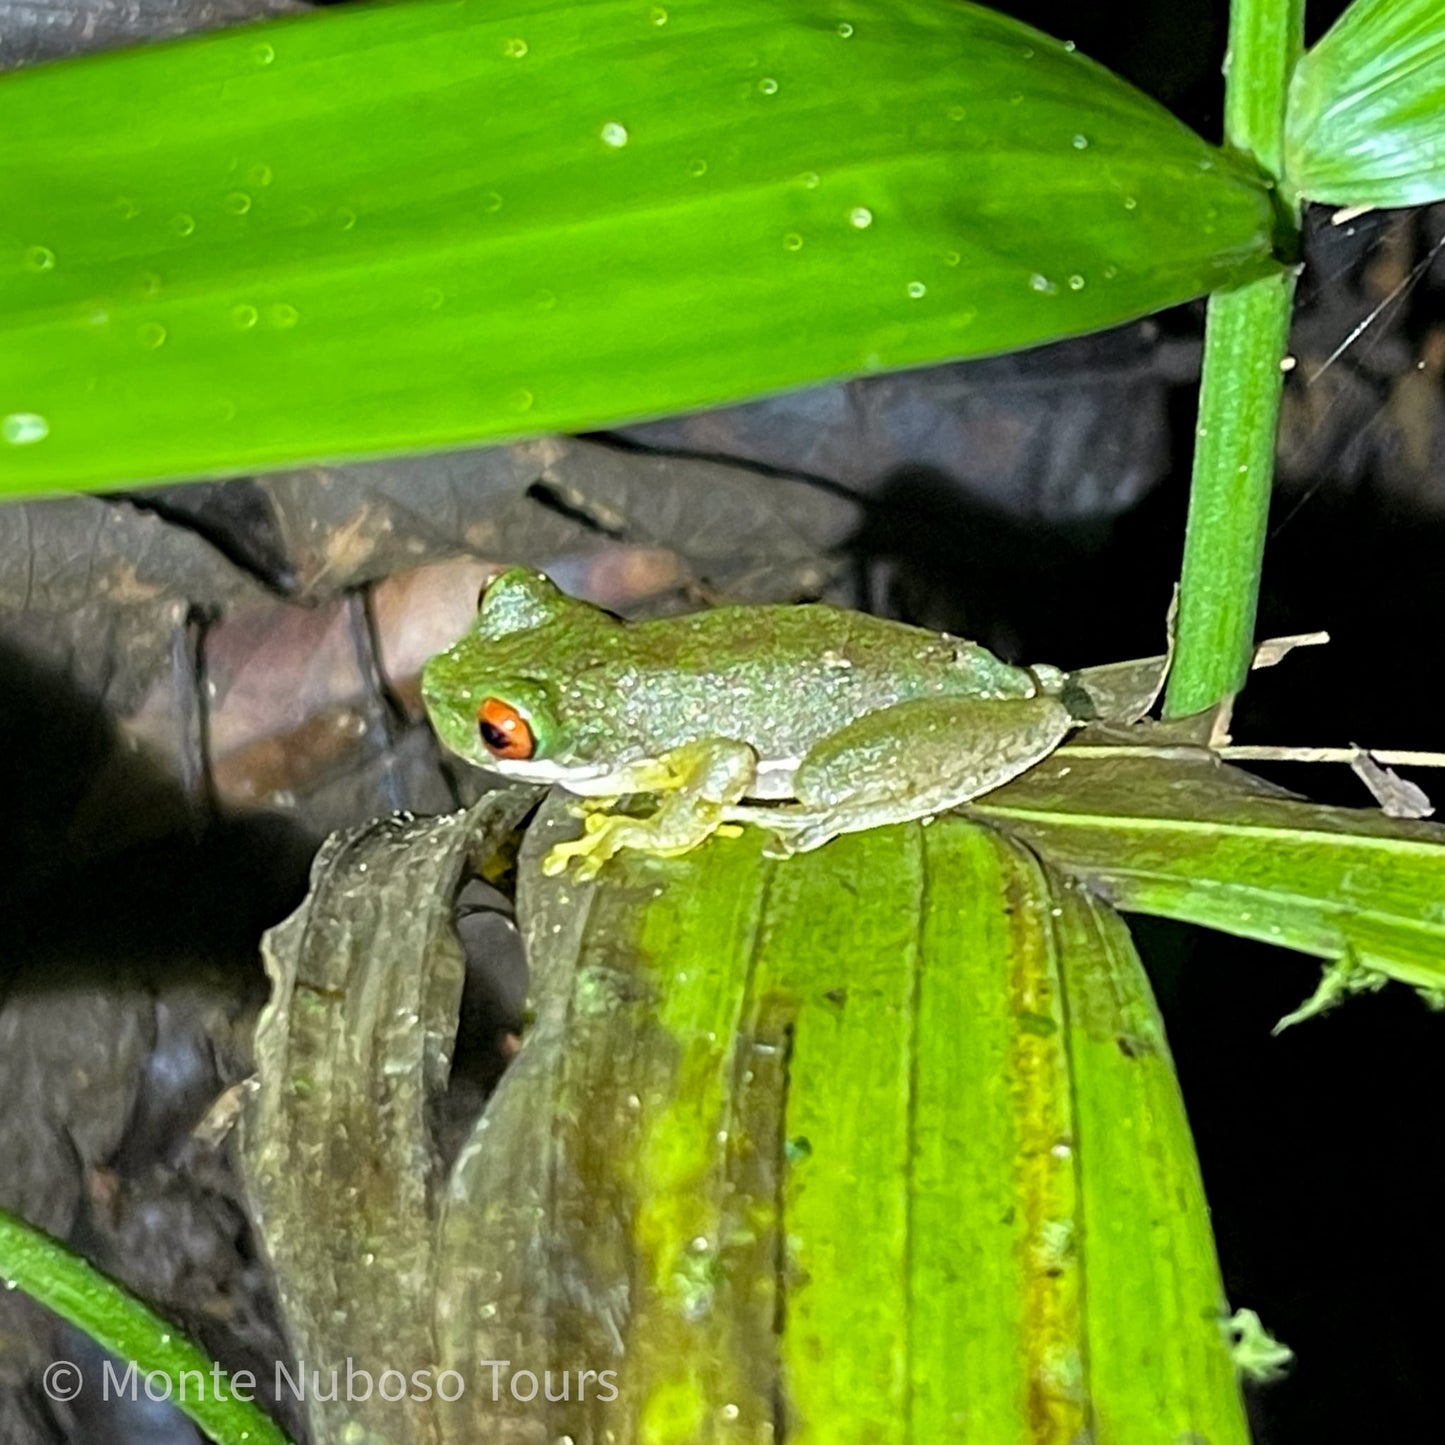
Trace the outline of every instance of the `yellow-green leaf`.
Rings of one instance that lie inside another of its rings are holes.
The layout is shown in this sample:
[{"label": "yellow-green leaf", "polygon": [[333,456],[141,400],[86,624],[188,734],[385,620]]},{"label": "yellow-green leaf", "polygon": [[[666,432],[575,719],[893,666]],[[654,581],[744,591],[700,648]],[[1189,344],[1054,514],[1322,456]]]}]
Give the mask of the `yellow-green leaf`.
[{"label": "yellow-green leaf", "polygon": [[[1161,1026],[1125,929],[1111,911],[993,832],[950,819],[842,838],[818,852],[771,863],[755,830],[670,862],[628,857],[587,887],[526,872],[522,917],[538,989],[536,1026],[496,1096],[453,1194],[457,1244],[441,1272],[448,1357],[595,1353],[615,1331],[619,1397],[609,1404],[495,1405],[494,1425],[621,1441],[792,1440],[827,1445],[943,1440],[1009,1445],[1075,1441],[1091,1427],[1117,1445],[1149,1445],[1194,1434],[1221,1445],[1246,1441],[1203,1191]],[[535,823],[526,850],[534,862],[571,820],[552,808]]]}]

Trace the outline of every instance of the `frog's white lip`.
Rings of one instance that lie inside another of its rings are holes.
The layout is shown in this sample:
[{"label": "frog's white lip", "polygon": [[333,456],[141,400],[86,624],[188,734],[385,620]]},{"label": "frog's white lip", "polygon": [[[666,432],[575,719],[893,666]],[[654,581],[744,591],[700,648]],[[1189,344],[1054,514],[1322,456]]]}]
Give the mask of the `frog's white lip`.
[{"label": "frog's white lip", "polygon": [[489,759],[484,766],[507,777],[538,783],[559,784],[577,793],[590,794],[595,792],[606,793],[607,789],[595,786],[599,782],[605,782],[610,775],[604,765],[582,766],[568,765],[546,759]]},{"label": "frog's white lip", "polygon": [[[559,785],[580,796],[615,797],[646,788],[646,782],[637,776],[634,768],[626,765],[610,768],[606,764],[570,765],[543,759],[490,759],[486,765],[490,770],[522,781]],[[796,758],[759,760],[753,785],[747,796],[766,799],[791,798],[793,778],[800,760]]]}]

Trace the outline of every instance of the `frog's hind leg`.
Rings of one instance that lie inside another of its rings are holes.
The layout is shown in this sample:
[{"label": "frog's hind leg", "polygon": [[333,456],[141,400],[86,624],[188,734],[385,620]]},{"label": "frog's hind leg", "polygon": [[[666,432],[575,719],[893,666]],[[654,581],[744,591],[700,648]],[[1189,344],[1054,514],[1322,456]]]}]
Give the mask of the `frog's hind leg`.
[{"label": "frog's hind leg", "polygon": [[582,837],[555,845],[542,862],[545,874],[560,874],[572,858],[580,858],[579,877],[595,877],[607,860],[627,848],[666,858],[686,853],[726,826],[726,811],[744,797],[756,773],[757,757],[750,745],[730,739],[709,739],[673,749],[658,759],[654,776],[646,781],[661,800],[652,815],[639,818],[591,807],[585,813]]},{"label": "frog's hind leg", "polygon": [[798,802],[767,816],[783,852],[809,851],[841,834],[930,817],[951,810],[1002,785],[1051,753],[1078,723],[1061,701],[1050,695],[1023,699],[926,698],[904,702],[857,720],[816,745],[802,760],[793,783]]}]

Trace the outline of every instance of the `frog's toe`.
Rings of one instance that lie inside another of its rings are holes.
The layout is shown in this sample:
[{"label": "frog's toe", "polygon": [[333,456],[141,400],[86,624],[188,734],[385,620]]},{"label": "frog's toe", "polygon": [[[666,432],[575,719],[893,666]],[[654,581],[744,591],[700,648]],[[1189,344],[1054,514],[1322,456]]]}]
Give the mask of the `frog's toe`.
[{"label": "frog's toe", "polygon": [[840,830],[836,826],[819,824],[804,828],[776,831],[768,846],[764,850],[764,855],[770,858],[780,859],[815,850],[839,836]]},{"label": "frog's toe", "polygon": [[554,877],[564,873],[575,852],[568,844],[557,844],[552,847],[543,858],[540,869],[545,876]]},{"label": "frog's toe", "polygon": [[[821,847],[845,830],[832,814],[823,810],[787,807],[760,816],[754,811],[748,820],[766,827],[771,835],[763,851],[766,857],[780,859]],[[736,809],[731,816],[739,816]]]},{"label": "frog's toe", "polygon": [[556,876],[564,872],[574,859],[578,860],[578,878],[585,879],[595,877],[603,865],[617,850],[617,844],[612,837],[613,830],[608,825],[616,820],[599,813],[591,813],[585,818],[583,836],[555,844],[543,858],[542,871],[547,876]]},{"label": "frog's toe", "polygon": [[554,845],[543,860],[543,872],[552,877],[564,871],[572,860],[579,860],[578,877],[594,878],[608,860],[626,849],[649,856],[673,859],[693,850],[714,833],[734,835],[742,831],[738,825],[724,822],[718,805],[700,804],[695,800],[668,799],[651,817],[641,818],[597,810],[585,814],[582,819],[582,834],[578,838]]},{"label": "frog's toe", "polygon": [[581,797],[568,802],[566,810],[570,816],[583,820],[588,820],[600,814],[605,814],[617,800],[601,797]]},{"label": "frog's toe", "polygon": [[564,871],[572,860],[578,860],[577,876],[583,880],[596,877],[606,862],[626,848],[649,850],[648,843],[652,830],[649,822],[624,815],[597,810],[586,813],[582,820],[583,832],[578,838],[555,844],[543,860],[543,872],[549,876],[556,876]]},{"label": "frog's toe", "polygon": [[575,875],[579,881],[587,881],[596,877],[612,854],[608,852],[599,854],[567,844],[559,844],[549,851],[541,865],[543,874],[551,878],[565,873],[573,860],[577,860]]}]

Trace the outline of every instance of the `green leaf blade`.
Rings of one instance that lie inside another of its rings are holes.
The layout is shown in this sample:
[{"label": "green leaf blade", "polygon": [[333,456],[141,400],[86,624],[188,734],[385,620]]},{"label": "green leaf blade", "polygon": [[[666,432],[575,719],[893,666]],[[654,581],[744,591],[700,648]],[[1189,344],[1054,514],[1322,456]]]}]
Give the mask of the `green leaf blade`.
[{"label": "green leaf blade", "polygon": [[1159,1014],[1132,939],[1119,915],[1083,890],[1059,888],[1058,946],[1066,962],[1067,1010],[1088,1308],[1087,1359],[1097,1407],[1097,1438],[1123,1442],[1197,1438],[1246,1445],[1249,1434],[1225,1334],[1224,1291],[1210,1229],[1209,1212],[1183,1101]]},{"label": "green leaf blade", "polygon": [[[783,1434],[803,1445],[902,1445],[906,1442],[911,1333],[906,1304],[909,1257],[910,1056],[914,1045],[913,993],[918,957],[916,906],[923,880],[921,837],[913,829],[839,839],[831,858],[820,852],[808,867],[776,866],[752,985],[757,1002],[784,997],[791,999],[783,1136],[796,1160],[780,1180],[779,1198],[785,1237],[785,1290],[780,1362],[788,1403]],[[858,878],[870,877],[870,894],[860,897]]]},{"label": "green leaf blade", "polygon": [[1196,759],[1111,756],[1106,748],[1092,759],[1082,747],[1065,750],[972,808],[1109,898],[1118,907],[1190,922],[1331,959],[1351,958],[1415,988],[1439,990],[1445,971],[1445,829],[1429,823],[1388,818],[1378,812],[1314,805],[1212,760],[1202,749]]},{"label": "green leaf blade", "polygon": [[928,869],[915,1046],[914,1154],[911,1178],[915,1440],[1072,1441],[1089,1428],[1117,1445],[1196,1437],[1242,1445],[1248,1434],[1222,1327],[1226,1312],[1200,1175],[1163,1029],[1129,932],[1111,909],[1000,837],[941,819],[925,832]]},{"label": "green leaf blade", "polygon": [[1427,204],[1445,196],[1445,11],[1436,0],[1356,0],[1329,33],[1304,56],[1292,80],[1288,112],[1285,159],[1286,182],[1297,196],[1334,205],[1394,207]]},{"label": "green leaf blade", "polygon": [[772,392],[843,375],[995,352],[1104,326],[1271,271],[1272,203],[1257,177],[1100,68],[1016,22],[943,0],[860,0],[835,16],[763,5],[664,12],[626,0],[590,0],[562,11],[521,0],[507,11],[423,0],[314,16],[0,78],[0,489],[20,493],[429,449],[549,430],[594,427]]},{"label": "green leaf blade", "polygon": [[1077,1240],[1078,1186],[1073,1159],[1050,1150],[1074,1131],[1059,962],[1047,921],[1053,896],[1035,860],[994,835],[948,820],[925,830],[928,887],[923,897],[914,1076],[914,1156],[910,1173],[911,1270],[909,1307],[913,1342],[913,1439],[974,1439],[1008,1445],[1076,1438],[1087,1417],[1082,1363],[1085,1331]]}]

